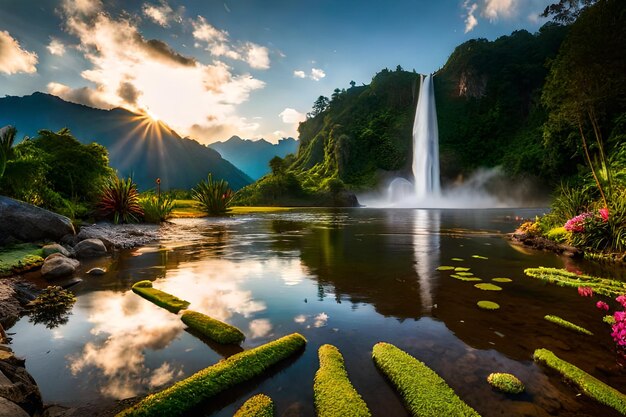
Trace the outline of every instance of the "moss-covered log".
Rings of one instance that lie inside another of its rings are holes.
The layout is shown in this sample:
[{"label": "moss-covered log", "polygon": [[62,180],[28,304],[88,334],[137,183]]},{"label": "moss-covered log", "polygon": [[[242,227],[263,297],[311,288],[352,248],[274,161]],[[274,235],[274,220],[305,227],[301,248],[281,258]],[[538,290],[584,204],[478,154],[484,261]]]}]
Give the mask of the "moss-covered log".
[{"label": "moss-covered log", "polygon": [[181,319],[185,324],[193,330],[213,341],[224,344],[240,344],[245,338],[245,336],[238,328],[195,311],[188,310],[182,313]]},{"label": "moss-covered log", "polygon": [[547,315],[543,318],[546,320],[562,327],[579,333],[589,335],[593,335],[592,332],[584,328],[573,323],[563,319],[557,316],[551,315]]},{"label": "moss-covered log", "polygon": [[274,404],[271,398],[263,394],[257,394],[246,401],[242,406],[232,417],[273,417],[275,409]]},{"label": "moss-covered log", "polygon": [[561,269],[553,268],[540,267],[536,268],[529,268],[524,271],[526,275],[550,283],[565,287],[571,287],[575,288],[582,287],[590,287],[595,293],[611,297],[615,297],[626,293],[626,282],[619,281],[606,278],[602,278],[581,274],[580,275]]},{"label": "moss-covered log", "polygon": [[152,282],[147,280],[136,282],[132,287],[132,291],[159,306],[166,309],[171,312],[178,313],[179,311],[188,307],[190,303],[175,296],[154,288],[152,286]]},{"label": "moss-covered log", "polygon": [[149,395],[140,402],[118,414],[117,417],[172,417],[182,415],[189,410],[225,390],[261,374],[272,366],[302,350],[306,343],[306,339],[298,333],[294,333],[250,350],[232,356],[200,371],[164,390],[154,394]]}]

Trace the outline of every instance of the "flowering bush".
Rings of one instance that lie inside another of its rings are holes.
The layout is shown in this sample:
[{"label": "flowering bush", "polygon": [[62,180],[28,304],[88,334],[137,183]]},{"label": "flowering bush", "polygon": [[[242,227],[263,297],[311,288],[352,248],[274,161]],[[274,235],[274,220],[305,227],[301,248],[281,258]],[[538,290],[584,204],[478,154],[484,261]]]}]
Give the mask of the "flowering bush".
[{"label": "flowering bush", "polygon": [[541,230],[540,226],[538,222],[528,221],[527,221],[520,225],[518,229],[519,232],[530,235],[536,236],[541,235]]},{"label": "flowering bush", "polygon": [[580,233],[585,232],[585,227],[588,219],[592,218],[594,214],[587,212],[578,215],[570,219],[565,223],[564,227],[566,231],[574,233]]},{"label": "flowering bush", "polygon": [[593,289],[590,287],[578,287],[578,292],[580,296],[587,297],[592,297],[593,295]]},{"label": "flowering bush", "polygon": [[620,214],[620,210],[612,208],[610,213],[609,208],[605,207],[593,212],[586,212],[578,215],[568,220],[564,225],[564,229],[571,233],[569,237],[569,243],[578,247],[590,249],[594,251],[614,250],[621,251],[626,244],[626,217]]}]

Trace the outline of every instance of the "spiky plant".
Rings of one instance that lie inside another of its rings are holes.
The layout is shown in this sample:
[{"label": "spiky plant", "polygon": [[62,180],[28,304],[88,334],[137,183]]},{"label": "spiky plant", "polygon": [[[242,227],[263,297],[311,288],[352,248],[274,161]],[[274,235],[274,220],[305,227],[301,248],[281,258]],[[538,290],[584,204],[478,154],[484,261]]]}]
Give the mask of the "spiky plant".
[{"label": "spiky plant", "polygon": [[227,182],[223,179],[214,181],[210,172],[208,175],[207,181],[201,181],[192,191],[192,198],[199,203],[203,211],[210,215],[221,215],[226,213],[233,197],[233,192],[229,187]]},{"label": "spiky plant", "polygon": [[139,194],[137,190],[137,186],[130,177],[123,179],[114,177],[107,181],[102,188],[100,200],[97,205],[98,212],[102,217],[112,219],[115,224],[124,223],[137,222],[144,214],[139,202]]},{"label": "spiky plant", "polygon": [[169,195],[162,194],[158,195],[148,194],[140,200],[140,204],[144,212],[144,221],[151,223],[160,223],[168,219],[171,215],[174,205],[174,199]]},{"label": "spiky plant", "polygon": [[4,174],[5,169],[7,161],[9,157],[15,138],[17,130],[14,126],[8,126],[1,130],[0,137],[0,179]]}]

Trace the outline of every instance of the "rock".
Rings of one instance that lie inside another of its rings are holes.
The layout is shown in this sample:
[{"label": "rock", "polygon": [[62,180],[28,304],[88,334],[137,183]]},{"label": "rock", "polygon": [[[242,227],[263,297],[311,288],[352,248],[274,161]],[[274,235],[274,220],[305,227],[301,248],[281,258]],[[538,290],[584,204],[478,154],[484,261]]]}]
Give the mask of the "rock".
[{"label": "rock", "polygon": [[72,409],[54,404],[52,405],[46,406],[45,411],[44,409],[43,417],[63,417],[73,415],[72,411],[74,410]]},{"label": "rock", "polygon": [[70,257],[70,252],[65,248],[61,245],[56,243],[55,244],[51,244],[47,245],[42,248],[43,253],[43,257],[45,258],[52,254],[57,253],[59,253],[67,257]]},{"label": "rock", "polygon": [[29,415],[26,411],[21,408],[16,404],[4,398],[0,397],[0,417],[29,417]]},{"label": "rock", "polygon": [[69,218],[59,215],[38,207],[6,197],[0,196],[0,234],[0,245],[12,239],[28,242],[39,241],[48,239],[56,241],[65,235],[70,234],[75,234],[74,228]]},{"label": "rock", "polygon": [[73,274],[79,264],[78,261],[67,257],[59,253],[55,253],[46,258],[40,272],[44,278],[49,279],[57,278],[67,276]]},{"label": "rock", "polygon": [[95,268],[91,268],[91,269],[87,271],[87,274],[92,275],[102,275],[106,273],[106,268],[96,267]]},{"label": "rock", "polygon": [[86,239],[79,242],[74,248],[77,258],[84,258],[102,256],[107,254],[107,250],[102,240],[98,239]]},{"label": "rock", "polygon": [[12,385],[0,385],[0,397],[16,404],[29,414],[39,413],[42,409],[43,405],[40,392],[33,378],[25,369],[22,361],[16,359],[7,361],[0,361],[0,370],[10,381]]},{"label": "rock", "polygon": [[104,230],[95,225],[90,227],[83,227],[77,235],[76,237],[76,241],[79,242],[90,239],[97,239],[101,241],[109,251],[116,246],[108,239]]},{"label": "rock", "polygon": [[83,281],[83,279],[75,277],[72,278],[66,281],[55,283],[59,286],[64,289],[67,289],[76,285]]}]

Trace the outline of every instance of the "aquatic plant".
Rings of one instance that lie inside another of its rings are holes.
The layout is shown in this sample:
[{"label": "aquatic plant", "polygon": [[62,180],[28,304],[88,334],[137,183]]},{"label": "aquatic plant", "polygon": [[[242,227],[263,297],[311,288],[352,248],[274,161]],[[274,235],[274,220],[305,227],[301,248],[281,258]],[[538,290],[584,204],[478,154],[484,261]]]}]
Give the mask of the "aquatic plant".
[{"label": "aquatic plant", "polygon": [[452,274],[451,277],[462,281],[482,281],[482,279],[474,276],[464,276],[457,274]]},{"label": "aquatic plant", "polygon": [[477,306],[482,309],[489,310],[496,310],[500,308],[499,304],[491,301],[488,301],[482,300],[477,302]]},{"label": "aquatic plant", "polygon": [[491,373],[487,378],[488,383],[493,387],[498,390],[506,393],[513,394],[517,394],[522,393],[525,389],[524,384],[515,376],[509,373]]},{"label": "aquatic plant", "polygon": [[471,272],[457,272],[456,275],[463,276],[472,276],[475,275]]},{"label": "aquatic plant", "polygon": [[463,258],[458,258],[454,257],[456,258],[451,258],[452,261],[461,262],[465,261],[464,260]]},{"label": "aquatic plant", "polygon": [[213,341],[224,344],[239,344],[245,339],[245,335],[237,328],[228,324],[198,312],[190,310],[185,310],[181,316],[181,319],[188,327]]},{"label": "aquatic plant", "polygon": [[262,394],[257,394],[246,401],[237,411],[232,417],[273,417],[275,409],[272,399],[266,395]]},{"label": "aquatic plant", "polygon": [[179,311],[188,307],[190,303],[188,301],[182,300],[175,296],[154,288],[152,286],[152,282],[148,280],[144,280],[136,283],[131,287],[132,291],[159,306],[164,308],[173,313],[178,313]]},{"label": "aquatic plant", "polygon": [[130,177],[123,179],[113,176],[102,187],[97,208],[98,213],[101,217],[111,219],[115,224],[124,223],[138,222],[144,213],[139,202],[139,194],[137,190],[137,186]]},{"label": "aquatic plant", "polygon": [[498,278],[493,278],[492,281],[501,283],[505,283],[512,282],[512,279],[504,277],[496,277]]},{"label": "aquatic plant", "polygon": [[619,281],[606,278],[602,278],[581,274],[572,273],[562,269],[540,267],[538,268],[529,268],[523,271],[528,276],[542,280],[546,282],[566,287],[572,287],[577,288],[581,286],[590,287],[595,293],[613,297],[621,295],[626,292],[626,282]]},{"label": "aquatic plant", "polygon": [[473,285],[477,288],[481,290],[490,291],[500,291],[503,289],[502,288],[496,285],[489,283],[480,283]]},{"label": "aquatic plant", "polygon": [[456,267],[453,269],[457,272],[466,272],[470,270],[470,268],[466,267]]},{"label": "aquatic plant", "polygon": [[453,270],[456,268],[452,266],[439,266],[439,267],[435,269],[439,271],[444,271]]},{"label": "aquatic plant", "polygon": [[315,375],[314,382],[314,398],[316,413],[317,417],[364,416],[372,416],[366,404],[351,383],[344,365],[344,360],[339,350],[334,346],[326,344],[320,347],[318,351],[320,366]]},{"label": "aquatic plant", "polygon": [[406,407],[413,417],[467,416],[480,416],[477,412],[459,398],[456,394],[440,376],[423,363],[395,346],[388,343],[380,342],[373,347],[373,359],[376,365],[387,377],[403,399]]},{"label": "aquatic plant", "polygon": [[174,207],[174,200],[171,196],[164,194],[152,195],[154,194],[149,194],[140,199],[140,205],[144,213],[144,219],[146,222],[159,224],[171,217],[171,214]]},{"label": "aquatic plant", "polygon": [[73,306],[76,301],[76,298],[73,293],[58,286],[49,286],[27,305],[27,314],[29,317],[29,322],[36,324],[40,323],[44,324],[47,328],[52,329],[67,323]]},{"label": "aquatic plant", "polygon": [[203,211],[210,215],[221,215],[226,213],[233,197],[233,193],[224,179],[217,180],[213,180],[211,172],[209,173],[206,181],[201,181],[196,187],[192,189],[192,198],[199,203]]},{"label": "aquatic plant", "polygon": [[615,389],[609,386],[570,363],[559,358],[552,352],[546,349],[536,349],[533,356],[535,362],[542,363],[553,369],[575,385],[587,396],[599,402],[615,409],[621,413],[626,415],[626,396]]},{"label": "aquatic plant", "polygon": [[234,355],[202,370],[162,391],[147,396],[141,401],[117,414],[117,417],[171,417],[183,415],[194,407],[228,389],[262,374],[274,365],[288,358],[301,351],[306,346],[306,339],[298,333],[294,333],[263,345]]},{"label": "aquatic plant", "polygon": [[593,333],[586,329],[582,327],[554,315],[547,315],[543,318],[550,322],[558,325],[564,328],[583,334],[589,335],[593,335]]},{"label": "aquatic plant", "polygon": [[484,256],[478,255],[472,255],[472,258],[486,260],[489,258]]}]

